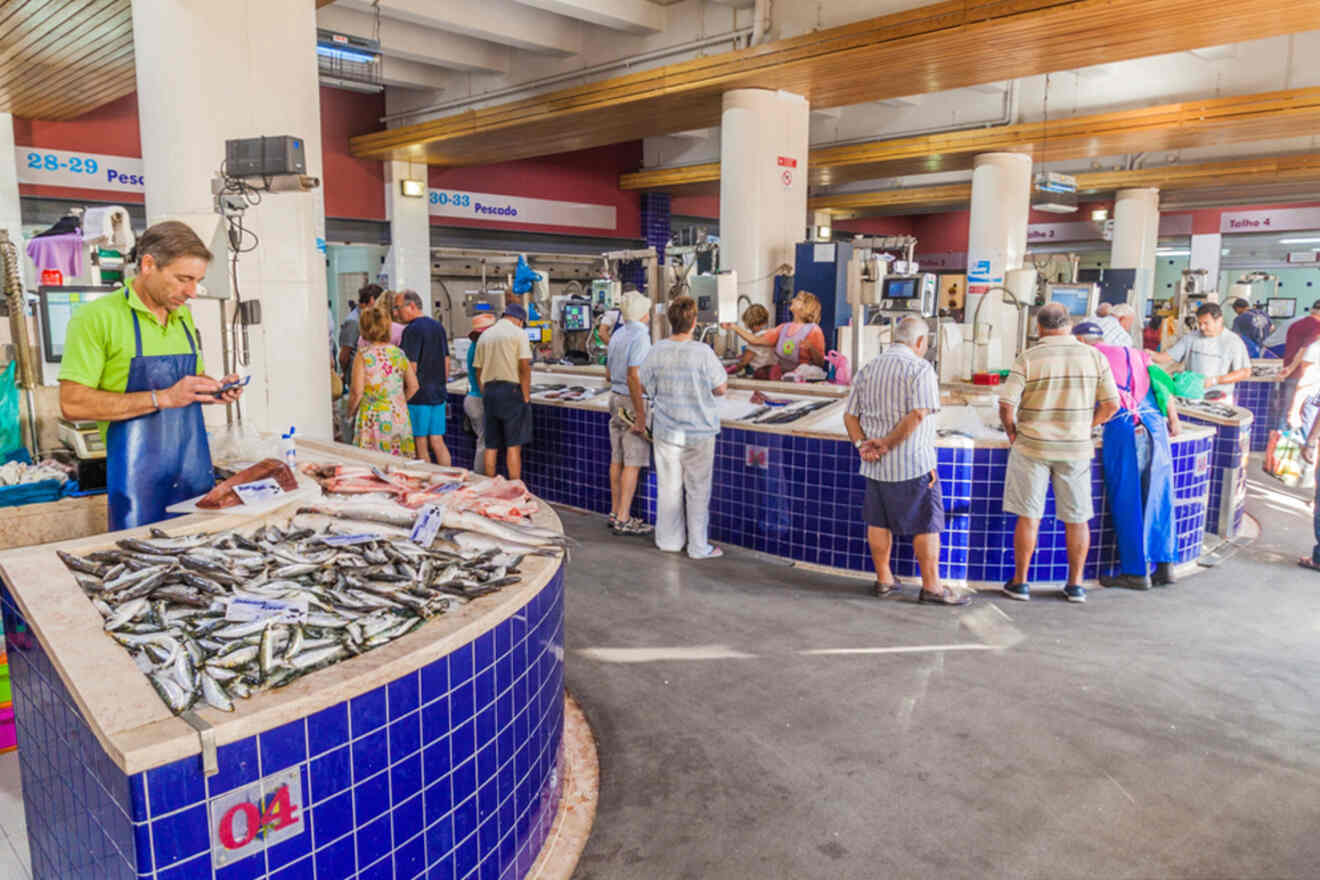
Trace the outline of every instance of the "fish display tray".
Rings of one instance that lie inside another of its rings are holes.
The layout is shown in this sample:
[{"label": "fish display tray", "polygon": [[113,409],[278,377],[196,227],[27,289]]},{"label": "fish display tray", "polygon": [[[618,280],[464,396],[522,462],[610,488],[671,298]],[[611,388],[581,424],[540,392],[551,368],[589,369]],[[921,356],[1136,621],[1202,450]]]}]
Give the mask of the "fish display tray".
[{"label": "fish display tray", "polygon": [[315,501],[320,498],[321,493],[318,486],[301,486],[297,489],[274,497],[251,503],[216,509],[205,509],[197,507],[197,503],[203,496],[199,496],[170,506],[166,509],[168,513],[179,515],[197,514],[251,516],[262,516],[293,502]]},{"label": "fish display tray", "polygon": [[55,501],[60,499],[64,484],[59,480],[52,479],[11,486],[0,487],[0,507],[25,505]]}]

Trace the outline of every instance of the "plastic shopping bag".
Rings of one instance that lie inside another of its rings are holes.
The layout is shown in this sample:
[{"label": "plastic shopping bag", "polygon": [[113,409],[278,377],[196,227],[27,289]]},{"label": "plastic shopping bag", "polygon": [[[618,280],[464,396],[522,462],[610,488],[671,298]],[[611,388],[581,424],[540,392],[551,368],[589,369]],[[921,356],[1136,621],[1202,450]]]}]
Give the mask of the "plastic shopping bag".
[{"label": "plastic shopping bag", "polygon": [[1302,439],[1294,432],[1287,432],[1280,437],[1274,450],[1272,475],[1288,486],[1298,486],[1307,467],[1302,457]]},{"label": "plastic shopping bag", "polygon": [[1205,382],[1204,376],[1198,373],[1184,371],[1172,375],[1172,386],[1176,396],[1191,400],[1199,400],[1204,398],[1205,394],[1204,386]]},{"label": "plastic shopping bag", "polygon": [[17,361],[11,361],[0,376],[0,456],[6,456],[23,447],[21,426],[19,397],[16,381]]}]

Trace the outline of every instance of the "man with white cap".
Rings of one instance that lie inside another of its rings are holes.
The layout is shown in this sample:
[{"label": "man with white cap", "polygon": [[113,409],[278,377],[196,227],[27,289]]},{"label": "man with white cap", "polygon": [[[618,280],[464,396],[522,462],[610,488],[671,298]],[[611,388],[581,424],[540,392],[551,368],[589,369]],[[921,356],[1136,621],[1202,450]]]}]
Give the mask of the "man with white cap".
[{"label": "man with white cap", "polygon": [[646,406],[640,374],[640,368],[651,348],[648,323],[651,304],[649,298],[635,289],[624,294],[621,309],[622,322],[611,335],[607,351],[607,373],[611,388],[609,432],[611,441],[610,483],[612,506],[608,523],[617,535],[649,535],[654,528],[630,514],[640,470],[650,464],[651,447],[646,435]]}]

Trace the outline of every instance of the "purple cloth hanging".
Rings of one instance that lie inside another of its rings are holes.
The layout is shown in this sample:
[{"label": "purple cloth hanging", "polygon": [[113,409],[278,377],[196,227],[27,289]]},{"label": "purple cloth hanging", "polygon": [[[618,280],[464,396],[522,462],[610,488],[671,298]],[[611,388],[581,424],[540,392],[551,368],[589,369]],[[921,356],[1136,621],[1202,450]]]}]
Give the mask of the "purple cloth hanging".
[{"label": "purple cloth hanging", "polygon": [[66,283],[81,274],[83,265],[83,238],[80,232],[34,238],[27,245],[26,252],[36,265],[37,270],[56,269],[63,273]]}]

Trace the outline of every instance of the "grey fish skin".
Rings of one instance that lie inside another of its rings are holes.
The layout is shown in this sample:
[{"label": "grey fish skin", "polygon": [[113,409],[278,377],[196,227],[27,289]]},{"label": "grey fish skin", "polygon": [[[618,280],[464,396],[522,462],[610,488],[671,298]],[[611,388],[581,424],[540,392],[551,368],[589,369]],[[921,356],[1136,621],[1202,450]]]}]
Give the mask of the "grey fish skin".
[{"label": "grey fish skin", "polygon": [[213,708],[225,712],[234,712],[234,703],[217,680],[210,674],[203,672],[200,676],[202,696],[206,703]]},{"label": "grey fish skin", "polygon": [[95,563],[86,561],[80,557],[61,551],[56,551],[57,555],[66,566],[71,570],[96,577],[101,577],[105,570],[103,566]]}]

